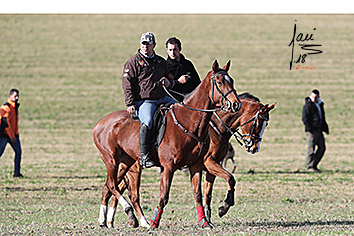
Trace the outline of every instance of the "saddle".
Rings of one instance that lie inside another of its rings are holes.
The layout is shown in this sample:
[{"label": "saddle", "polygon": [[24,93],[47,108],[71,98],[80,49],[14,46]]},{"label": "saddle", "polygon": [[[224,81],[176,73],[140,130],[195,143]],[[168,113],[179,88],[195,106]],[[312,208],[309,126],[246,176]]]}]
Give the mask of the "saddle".
[{"label": "saddle", "polygon": [[[156,110],[153,117],[153,124],[151,136],[151,148],[153,152],[154,155],[158,156],[158,148],[162,141],[165,133],[167,120],[166,117],[168,111],[170,110],[173,103],[169,103],[165,104],[161,104]],[[140,118],[136,115],[132,115],[132,119],[140,122]]]}]

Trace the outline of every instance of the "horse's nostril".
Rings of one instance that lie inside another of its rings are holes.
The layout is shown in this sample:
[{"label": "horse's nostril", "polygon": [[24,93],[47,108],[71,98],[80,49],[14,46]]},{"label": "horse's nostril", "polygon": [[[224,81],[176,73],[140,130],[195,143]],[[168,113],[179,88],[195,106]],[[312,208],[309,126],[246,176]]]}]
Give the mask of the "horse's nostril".
[{"label": "horse's nostril", "polygon": [[237,102],[234,102],[233,105],[233,110],[235,111],[239,111],[241,107],[241,103]]},{"label": "horse's nostril", "polygon": [[233,110],[236,111],[238,110],[238,106],[237,102],[234,102],[233,105]]},{"label": "horse's nostril", "polygon": [[227,100],[226,103],[226,109],[229,110],[231,109],[231,105],[230,101]]}]

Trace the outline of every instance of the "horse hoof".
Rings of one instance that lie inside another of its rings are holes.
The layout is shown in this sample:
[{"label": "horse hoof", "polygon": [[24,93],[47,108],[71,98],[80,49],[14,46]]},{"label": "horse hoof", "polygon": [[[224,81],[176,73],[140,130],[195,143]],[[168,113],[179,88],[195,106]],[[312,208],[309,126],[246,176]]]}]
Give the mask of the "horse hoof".
[{"label": "horse hoof", "polygon": [[113,222],[107,222],[107,225],[108,229],[113,229],[114,227]]},{"label": "horse hoof", "polygon": [[151,225],[152,230],[153,229],[157,229],[159,226],[160,225],[152,224]]},{"label": "horse hoof", "polygon": [[135,219],[129,219],[128,217],[127,221],[128,225],[134,228],[140,227],[139,226],[139,224],[137,220]]},{"label": "horse hoof", "polygon": [[209,230],[213,229],[213,226],[212,225],[208,223],[208,224],[201,228],[204,230]]},{"label": "horse hoof", "polygon": [[106,223],[102,223],[98,222],[100,228],[107,228],[107,227]]},{"label": "horse hoof", "polygon": [[134,228],[137,228],[139,225],[139,223],[133,212],[132,208],[128,208],[130,209],[126,211],[126,213],[128,216],[127,222],[128,224],[129,225]]},{"label": "horse hoof", "polygon": [[151,228],[150,224],[146,221],[145,217],[142,217],[140,220],[140,226],[143,227],[150,229]]},{"label": "horse hoof", "polygon": [[226,206],[221,206],[223,207],[219,207],[218,210],[218,214],[220,218],[224,216],[228,211],[230,207]]}]

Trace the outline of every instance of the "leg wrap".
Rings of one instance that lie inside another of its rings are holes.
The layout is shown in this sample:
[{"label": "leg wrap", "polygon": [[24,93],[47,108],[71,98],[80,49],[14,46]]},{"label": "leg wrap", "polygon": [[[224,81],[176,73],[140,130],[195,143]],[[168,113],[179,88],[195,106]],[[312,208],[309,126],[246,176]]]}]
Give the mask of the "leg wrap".
[{"label": "leg wrap", "polygon": [[204,228],[209,225],[209,223],[206,218],[204,213],[204,209],[203,206],[200,206],[196,208],[196,212],[198,221],[198,224],[203,228]]},{"label": "leg wrap", "polygon": [[228,190],[227,196],[225,200],[225,204],[226,203],[231,206],[233,206],[235,204],[234,197],[234,191],[232,190]]},{"label": "leg wrap", "polygon": [[163,213],[163,210],[159,210],[157,206],[156,209],[155,209],[152,217],[150,221],[150,223],[151,227],[155,229],[159,227],[159,225],[162,213]]}]

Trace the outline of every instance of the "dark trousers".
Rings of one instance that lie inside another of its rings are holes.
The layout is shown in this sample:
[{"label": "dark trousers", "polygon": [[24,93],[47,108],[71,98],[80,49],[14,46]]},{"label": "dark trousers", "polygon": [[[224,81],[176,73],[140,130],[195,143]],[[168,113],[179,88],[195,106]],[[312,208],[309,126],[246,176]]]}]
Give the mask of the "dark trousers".
[{"label": "dark trousers", "polygon": [[4,151],[7,144],[8,143],[10,144],[13,149],[15,153],[14,162],[14,174],[19,174],[20,172],[21,164],[21,160],[22,152],[21,145],[19,137],[16,137],[17,142],[16,143],[12,143],[10,139],[11,138],[4,137],[0,137],[0,157],[1,157]]},{"label": "dark trousers", "polygon": [[[325,140],[322,132],[316,132],[310,133],[312,132],[306,132],[307,145],[306,166],[308,168],[314,168],[316,169],[324,154],[326,149]],[[317,149],[316,151],[316,147],[317,145]]]}]

